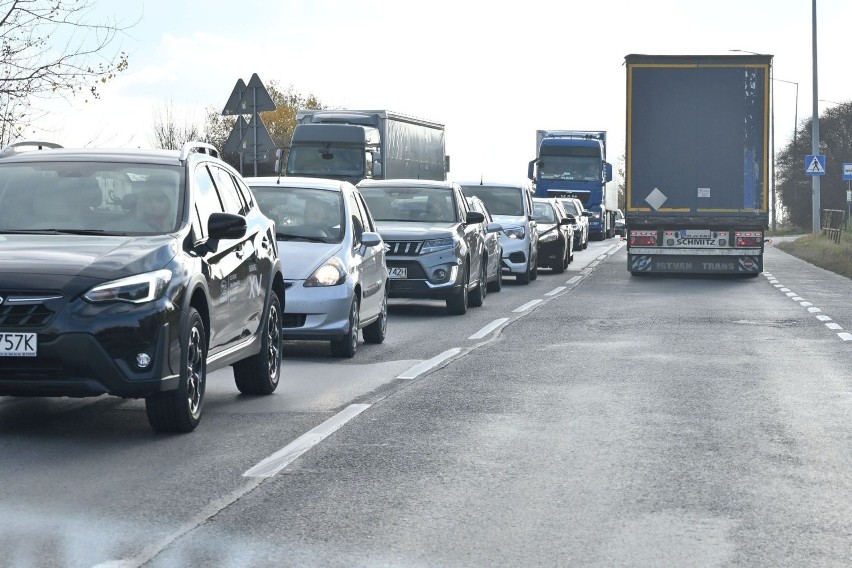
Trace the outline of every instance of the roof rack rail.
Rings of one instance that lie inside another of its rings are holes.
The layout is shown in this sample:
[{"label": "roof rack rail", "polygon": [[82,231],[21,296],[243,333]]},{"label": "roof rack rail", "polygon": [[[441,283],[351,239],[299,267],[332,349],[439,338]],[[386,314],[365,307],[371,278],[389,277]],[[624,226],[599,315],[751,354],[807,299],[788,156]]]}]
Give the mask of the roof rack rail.
[{"label": "roof rack rail", "polygon": [[42,150],[46,148],[56,149],[59,148],[63,148],[63,146],[52,142],[40,141],[22,141],[18,142],[12,143],[0,149],[0,159],[15,154],[21,153],[21,148],[27,147],[31,147],[37,150]]},{"label": "roof rack rail", "polygon": [[204,153],[217,158],[220,157],[219,153],[215,146],[207,143],[194,141],[184,143],[180,156],[180,160],[184,162],[191,153]]}]

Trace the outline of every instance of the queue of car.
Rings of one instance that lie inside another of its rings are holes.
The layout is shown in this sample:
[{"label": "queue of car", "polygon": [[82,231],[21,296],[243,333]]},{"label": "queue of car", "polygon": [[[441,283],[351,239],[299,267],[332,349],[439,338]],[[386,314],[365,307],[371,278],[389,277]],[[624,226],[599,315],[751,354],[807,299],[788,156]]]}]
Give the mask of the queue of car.
[{"label": "queue of car", "polygon": [[158,432],[188,432],[197,428],[203,412],[208,373],[231,365],[237,390],[250,395],[271,394],[278,387],[284,340],[327,341],[334,356],[354,357],[360,341],[382,344],[388,330],[388,298],[444,299],[449,314],[462,315],[471,307],[482,306],[488,292],[500,292],[505,274],[526,285],[537,277],[540,265],[561,273],[573,258],[575,216],[566,213],[557,199],[534,200],[528,182],[468,183],[398,179],[352,183],[328,179],[293,177],[241,177],[208,143],[188,142],[180,151],[148,150],[69,149],[47,142],[20,142],[0,150],[0,322],[0,396],[114,396],[145,399],[148,422]]}]

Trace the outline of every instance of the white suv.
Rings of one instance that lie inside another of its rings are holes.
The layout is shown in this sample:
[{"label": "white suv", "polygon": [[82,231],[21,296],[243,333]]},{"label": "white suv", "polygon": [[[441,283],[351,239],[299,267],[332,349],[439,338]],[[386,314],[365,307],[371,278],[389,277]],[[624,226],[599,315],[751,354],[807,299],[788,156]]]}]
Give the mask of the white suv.
[{"label": "white suv", "polygon": [[500,234],[502,249],[502,268],[504,273],[514,275],[519,283],[526,284],[537,278],[538,261],[537,256],[538,236],[535,229],[536,223],[533,218],[532,187],[528,181],[508,182],[481,182],[459,182],[466,196],[477,196],[485,203],[495,222],[503,226]]}]

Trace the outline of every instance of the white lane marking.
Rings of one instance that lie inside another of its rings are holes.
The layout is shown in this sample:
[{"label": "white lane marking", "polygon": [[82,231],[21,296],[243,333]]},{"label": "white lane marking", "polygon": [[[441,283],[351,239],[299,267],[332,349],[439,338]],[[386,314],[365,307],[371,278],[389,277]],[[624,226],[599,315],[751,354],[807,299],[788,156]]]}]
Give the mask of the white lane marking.
[{"label": "white lane marking", "polygon": [[598,261],[602,261],[606,259],[607,255],[605,254],[601,254],[603,255],[598,256],[596,260]]},{"label": "white lane marking", "polygon": [[771,274],[767,272],[763,272],[764,276],[768,278],[772,278],[772,274]]},{"label": "white lane marking", "polygon": [[813,304],[809,302],[805,301],[799,303],[802,307],[806,307],[814,305]]},{"label": "white lane marking", "polygon": [[395,378],[399,379],[415,379],[421,374],[429,370],[461,352],[461,349],[457,348],[453,348],[442,353],[434,357],[424,361],[412,367]]},{"label": "white lane marking", "polygon": [[565,283],[568,284],[573,284],[579,281],[584,277],[581,276],[574,276]]},{"label": "white lane marking", "polygon": [[598,265],[600,261],[596,260],[591,262],[587,265],[587,266],[586,270],[590,270],[597,266]]},{"label": "white lane marking", "polygon": [[769,283],[773,284],[777,284],[780,282],[776,279],[771,279],[770,278]]},{"label": "white lane marking", "polygon": [[821,312],[821,309],[816,307],[809,307],[808,310],[808,312],[813,313],[817,313]]},{"label": "white lane marking", "polygon": [[843,330],[842,326],[836,323],[825,323],[826,327],[833,330]]},{"label": "white lane marking", "polygon": [[793,301],[801,302],[799,301],[804,301],[804,298],[797,296],[795,296],[791,298]]},{"label": "white lane marking", "polygon": [[540,299],[536,299],[526,303],[513,310],[513,313],[518,313],[526,311],[536,305],[544,301]]},{"label": "white lane marking", "polygon": [[547,296],[552,296],[557,294],[560,292],[565,290],[567,288],[564,286],[560,286],[552,290],[544,295]]},{"label": "white lane marking", "polygon": [[832,318],[826,315],[817,315],[816,318],[821,321],[830,321],[833,319]]},{"label": "white lane marking", "polygon": [[794,292],[788,292],[785,294],[789,297],[797,296],[796,295],[796,293]]},{"label": "white lane marking", "polygon": [[852,333],[844,332],[842,333],[838,333],[837,335],[844,341],[852,341]]},{"label": "white lane marking", "polygon": [[258,477],[267,478],[275,475],[311,448],[337,430],[350,420],[369,408],[371,404],[352,404],[321,424],[302,435],[280,450],[272,454],[245,472],[243,477]]},{"label": "white lane marking", "polygon": [[774,284],[774,287],[778,288],[782,288],[783,286],[783,284]]},{"label": "white lane marking", "polygon": [[790,292],[790,289],[788,288],[783,287],[779,289],[779,291],[784,292]]},{"label": "white lane marking", "polygon": [[488,335],[497,328],[509,320],[509,318],[500,318],[493,321],[482,328],[477,332],[469,337],[467,338],[471,340],[481,339]]}]

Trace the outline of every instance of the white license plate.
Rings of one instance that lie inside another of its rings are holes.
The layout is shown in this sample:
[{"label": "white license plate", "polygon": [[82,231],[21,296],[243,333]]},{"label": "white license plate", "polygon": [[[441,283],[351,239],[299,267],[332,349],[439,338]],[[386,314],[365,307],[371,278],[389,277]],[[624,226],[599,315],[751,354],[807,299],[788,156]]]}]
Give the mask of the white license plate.
[{"label": "white license plate", "polygon": [[681,230],[679,234],[680,238],[688,238],[709,239],[713,238],[712,231],[708,230]]},{"label": "white license plate", "polygon": [[37,354],[37,333],[4,333],[0,332],[0,356],[19,357],[35,357]]},{"label": "white license plate", "polygon": [[389,267],[388,269],[389,277],[396,279],[407,279],[407,267]]}]

